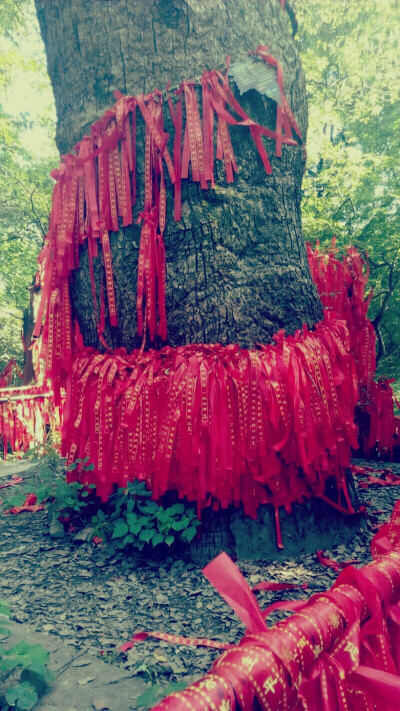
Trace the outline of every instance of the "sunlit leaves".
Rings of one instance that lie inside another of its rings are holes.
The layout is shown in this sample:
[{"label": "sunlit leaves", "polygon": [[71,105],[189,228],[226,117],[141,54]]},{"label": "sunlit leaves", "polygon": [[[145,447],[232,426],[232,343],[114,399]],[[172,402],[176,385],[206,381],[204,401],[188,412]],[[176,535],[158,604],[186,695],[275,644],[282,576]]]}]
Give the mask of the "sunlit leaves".
[{"label": "sunlit leaves", "polygon": [[[48,174],[57,161],[57,151],[51,147],[54,133],[54,108],[49,105],[49,80],[46,73],[44,52],[35,18],[33,4],[30,0],[2,0],[0,11],[0,165],[0,370],[11,356],[22,362],[21,338],[22,314],[29,302],[28,288],[36,271],[36,262],[46,229],[51,201],[52,182]],[[25,86],[34,92],[40,111],[28,103],[23,111],[16,100],[17,94],[25,91]],[[48,138],[43,147],[43,157],[34,139],[38,131],[44,130]]]},{"label": "sunlit leaves", "polygon": [[[310,118],[308,137],[308,164],[303,186],[303,224],[306,239],[327,241],[336,233],[339,245],[353,243],[368,251],[372,259],[372,282],[378,293],[388,288],[388,264],[394,264],[397,269],[400,224],[399,213],[399,170],[400,151],[397,137],[400,129],[400,89],[398,79],[398,63],[397,35],[398,3],[394,0],[369,0],[360,4],[343,0],[298,0],[293,3],[299,24],[298,40],[307,80]],[[384,315],[383,329],[388,350],[394,352],[400,344],[397,322],[400,314],[400,289],[396,286]],[[372,303],[371,316],[376,317],[381,302],[379,296]],[[390,362],[384,359],[380,366],[382,371],[394,372]]]}]

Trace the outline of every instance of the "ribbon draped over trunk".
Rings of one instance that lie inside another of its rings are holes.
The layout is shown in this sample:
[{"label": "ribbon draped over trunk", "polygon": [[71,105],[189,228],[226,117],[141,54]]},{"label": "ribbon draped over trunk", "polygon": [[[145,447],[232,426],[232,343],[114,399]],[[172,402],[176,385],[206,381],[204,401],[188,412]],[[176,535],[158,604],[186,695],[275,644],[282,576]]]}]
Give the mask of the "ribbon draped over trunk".
[{"label": "ribbon draped over trunk", "polygon": [[[165,305],[166,279],[164,233],[166,222],[166,177],[174,187],[174,219],[181,220],[181,181],[189,178],[203,189],[214,186],[214,124],[217,137],[215,159],[224,162],[226,182],[231,183],[237,166],[229,133],[230,124],[248,129],[268,174],[272,170],[262,136],[275,141],[277,157],[281,156],[282,144],[297,146],[301,136],[283,92],[283,74],[280,65],[262,46],[253,53],[255,61],[275,66],[282,104],[277,108],[276,130],[272,131],[258,124],[249,117],[235,98],[226,75],[218,71],[205,71],[199,83],[185,80],[172,94],[168,85],[166,95],[174,131],[172,158],[168,146],[169,137],[164,128],[163,93],[157,90],[147,95],[127,96],[115,91],[116,103],[93,125],[89,136],[84,136],[72,152],[62,157],[59,169],[51,172],[55,182],[48,234],[39,259],[42,289],[42,297],[34,332],[35,339],[42,333],[42,353],[45,357],[46,375],[52,379],[56,402],[70,372],[73,353],[77,349],[76,337],[77,323],[70,306],[69,282],[74,270],[78,268],[83,245],[87,245],[93,306],[99,340],[104,348],[108,349],[104,335],[107,312],[110,328],[118,328],[118,294],[115,290],[109,234],[133,223],[138,188],[136,149],[138,116],[144,123],[145,132],[143,204],[137,220],[142,226],[140,235],[136,301],[137,335],[159,345],[167,342],[167,317]],[[108,310],[105,303],[103,284],[98,296],[94,276],[93,259],[102,253]]]}]

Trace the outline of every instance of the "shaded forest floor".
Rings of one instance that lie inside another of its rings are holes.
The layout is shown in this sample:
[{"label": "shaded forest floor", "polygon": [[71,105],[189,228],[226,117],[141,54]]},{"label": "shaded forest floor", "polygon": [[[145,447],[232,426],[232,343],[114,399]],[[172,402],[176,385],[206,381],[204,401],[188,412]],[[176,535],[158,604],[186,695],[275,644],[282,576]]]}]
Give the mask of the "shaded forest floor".
[{"label": "shaded forest floor", "polygon": [[[176,646],[150,639],[136,646],[125,655],[117,655],[117,648],[137,631],[156,630],[185,636],[204,637],[237,643],[244,632],[242,623],[203,577],[200,567],[168,556],[164,561],[122,554],[111,555],[105,547],[74,541],[72,537],[54,539],[50,537],[46,510],[33,513],[0,516],[0,598],[10,605],[15,629],[20,636],[29,624],[28,634],[41,633],[42,644],[50,649],[58,675],[53,690],[42,699],[38,708],[48,711],[89,711],[94,708],[115,711],[150,707],[169,684],[179,682],[186,685],[207,671],[218,653],[214,650]],[[257,593],[261,608],[280,599],[300,599],[330,588],[337,576],[334,571],[321,565],[313,554],[277,563],[263,564],[239,560],[238,565],[252,587],[262,580],[292,583],[307,583],[308,590]],[[367,508],[366,528],[355,536],[348,545],[337,546],[324,553],[338,562],[356,558],[362,566],[371,560],[369,545],[377,524],[387,521],[400,491],[397,486],[372,485],[367,489],[359,488],[360,498]],[[5,481],[17,469],[4,464],[0,468],[1,481]],[[68,686],[68,702],[59,706],[60,688]],[[375,463],[376,468],[387,467],[400,476],[400,465]],[[272,623],[287,613],[278,612],[269,618]],[[1,498],[5,501],[12,489],[2,489]],[[29,477],[29,469],[21,475]]]}]

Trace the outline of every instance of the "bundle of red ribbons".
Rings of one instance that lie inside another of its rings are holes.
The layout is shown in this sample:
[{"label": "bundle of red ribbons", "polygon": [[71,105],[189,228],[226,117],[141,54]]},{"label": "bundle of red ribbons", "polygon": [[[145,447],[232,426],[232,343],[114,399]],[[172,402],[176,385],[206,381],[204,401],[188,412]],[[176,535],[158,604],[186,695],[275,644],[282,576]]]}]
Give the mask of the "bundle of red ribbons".
[{"label": "bundle of red ribbons", "polygon": [[[123,97],[118,93],[116,105],[99,120],[53,174],[56,180],[48,235],[40,257],[43,293],[34,335],[41,333],[43,316],[42,346],[47,374],[52,380],[56,406],[60,401],[60,385],[66,388],[62,451],[71,459],[89,457],[96,467],[93,472],[71,474],[96,485],[97,493],[106,500],[115,485],[124,486],[130,478],[144,479],[157,498],[172,490],[203,507],[243,503],[246,513],[255,516],[259,504],[270,502],[277,508],[315,495],[323,497],[328,476],[335,476],[340,496],[335,505],[352,512],[345,481],[351,446],[356,447],[353,416],[358,386],[369,391],[374,366],[372,326],[366,317],[364,262],[355,249],[342,261],[335,261],[310,250],[317,285],[329,285],[327,316],[312,334],[304,331],[288,338],[279,333],[275,344],[250,351],[231,346],[195,344],[175,349],[100,353],[83,348],[77,322],[72,322],[69,289],[69,277],[79,264],[81,246],[87,242],[94,311],[100,339],[104,346],[105,308],[102,288],[99,313],[92,259],[102,248],[110,326],[118,324],[108,232],[132,223],[136,194],[136,120],[139,115],[145,124],[145,168],[137,285],[137,333],[166,341],[164,228],[166,211],[165,172],[175,187],[175,220],[181,215],[181,180],[189,176],[203,188],[214,185],[214,121],[217,125],[216,158],[224,162],[227,183],[232,182],[236,164],[228,129],[230,124],[248,128],[268,174],[272,169],[261,137],[273,138],[277,157],[281,155],[282,143],[296,146],[300,133],[283,92],[283,69],[264,47],[258,47],[254,58],[276,68],[281,100],[277,108],[275,132],[252,122],[234,97],[226,76],[217,71],[205,72],[200,83],[202,109],[200,117],[196,84],[185,80],[175,93],[175,106],[167,90],[168,105],[175,131],[172,158],[169,152],[163,118],[162,95],[158,90],[147,96]],[[333,310],[348,321],[351,342],[343,322],[333,318]],[[353,348],[358,372],[350,355]],[[335,272],[331,285],[327,277]]]},{"label": "bundle of red ribbons", "polygon": [[394,414],[394,405],[399,405],[394,395],[391,384],[395,381],[385,378],[374,381],[376,366],[376,334],[367,313],[372,296],[372,290],[366,297],[366,291],[369,275],[368,261],[355,247],[349,247],[341,258],[333,238],[330,250],[322,250],[317,242],[315,249],[307,245],[310,269],[325,311],[333,313],[345,320],[350,335],[350,349],[356,363],[358,390],[359,452],[366,458],[374,458],[378,456],[388,459],[400,459],[400,420]]},{"label": "bundle of red ribbons", "polygon": [[137,332],[153,341],[157,335],[164,343],[167,338],[167,323],[165,307],[165,256],[163,235],[166,217],[166,192],[164,167],[174,187],[175,201],[174,216],[177,221],[181,216],[181,180],[189,177],[189,163],[191,167],[191,179],[204,189],[214,185],[214,123],[217,128],[216,159],[224,162],[227,183],[231,183],[237,167],[229,133],[229,125],[241,126],[249,130],[267,172],[271,172],[269,158],[262,140],[263,136],[275,140],[277,157],[281,155],[282,143],[297,146],[292,130],[301,142],[300,132],[283,91],[283,74],[279,63],[268,52],[266,47],[260,46],[254,54],[254,61],[261,61],[276,68],[280,97],[276,118],[276,130],[272,131],[258,124],[247,115],[231,91],[227,76],[218,71],[205,71],[200,82],[202,109],[200,118],[197,94],[194,81],[184,81],[174,93],[175,105],[167,90],[168,106],[175,132],[172,158],[167,145],[169,136],[164,129],[163,94],[156,90],[152,94],[124,97],[117,92],[117,104],[92,126],[90,136],[85,136],[72,153],[63,157],[60,167],[51,174],[55,180],[49,229],[39,260],[41,267],[42,295],[34,336],[40,336],[44,316],[42,343],[47,375],[52,379],[57,403],[60,385],[69,373],[75,340],[80,343],[77,325],[72,323],[69,290],[69,277],[79,265],[80,247],[87,242],[93,303],[99,337],[104,346],[105,308],[102,290],[100,296],[101,308],[98,314],[96,287],[93,272],[93,258],[97,255],[100,244],[103,254],[110,326],[117,326],[118,318],[108,233],[133,223],[133,207],[136,201],[136,134],[137,114],[145,123],[145,151],[144,200],[138,219],[142,224],[139,251],[137,291]]},{"label": "bundle of red ribbons", "polygon": [[[214,642],[212,646],[226,649],[206,675],[183,691],[173,694],[154,707],[159,711],[192,711],[217,709],[221,711],[250,711],[256,707],[266,711],[288,710],[327,711],[391,711],[400,706],[400,503],[398,501],[390,521],[372,541],[371,548],[376,560],[363,568],[348,567],[342,572],[330,592],[315,595],[306,602],[288,603],[286,607],[295,611],[293,615],[269,629],[252,592],[238,569],[224,552],[204,569],[204,574],[245,624],[247,632],[238,646]],[[192,644],[207,644],[207,640],[188,640]],[[127,643],[123,648],[129,648],[134,643]],[[182,639],[176,643],[188,643]]]},{"label": "bundle of red ribbons", "polygon": [[318,242],[314,249],[308,243],[307,248],[310,268],[312,276],[325,311],[333,313],[346,322],[350,338],[350,349],[356,364],[358,387],[358,400],[362,402],[371,395],[372,383],[376,368],[376,335],[371,322],[367,316],[368,309],[372,296],[372,290],[367,297],[365,293],[369,275],[368,261],[355,247],[348,247],[345,253],[341,258],[333,238],[331,247],[328,251],[320,249]]},{"label": "bundle of red ribbons", "polygon": [[47,429],[60,430],[60,407],[55,408],[52,399],[52,395],[47,386],[31,386],[16,388],[0,388],[0,435],[2,439],[3,456],[5,460],[9,449],[14,453],[26,452],[31,446],[46,441]]},{"label": "bundle of red ribbons", "polygon": [[198,503],[198,510],[212,503],[216,507],[243,503],[245,512],[255,518],[259,503],[273,503],[275,507],[285,506],[288,511],[292,502],[305,500],[313,495],[323,497],[327,478],[334,476],[347,502],[346,509],[352,511],[345,484],[345,468],[349,466],[350,445],[356,446],[353,416],[357,393],[354,363],[349,351],[348,332],[343,322],[327,315],[313,332],[303,331],[287,337],[280,333],[273,344],[251,351],[234,346],[206,345],[197,344],[128,354],[121,350],[104,355],[85,348],[74,361],[72,378],[68,387],[64,415],[63,447],[70,460],[87,457],[96,465],[93,472],[71,471],[69,478],[96,484],[97,492],[105,501],[115,485],[123,487],[132,478],[144,479],[156,498],[175,489],[179,496]]},{"label": "bundle of red ribbons", "polygon": [[361,455],[367,458],[400,461],[400,417],[394,414],[394,405],[399,409],[399,403],[393,392],[392,384],[395,380],[386,378],[380,378],[377,382],[372,380],[369,398],[365,398],[361,405],[362,411],[368,416],[366,431],[360,432],[359,445]]}]

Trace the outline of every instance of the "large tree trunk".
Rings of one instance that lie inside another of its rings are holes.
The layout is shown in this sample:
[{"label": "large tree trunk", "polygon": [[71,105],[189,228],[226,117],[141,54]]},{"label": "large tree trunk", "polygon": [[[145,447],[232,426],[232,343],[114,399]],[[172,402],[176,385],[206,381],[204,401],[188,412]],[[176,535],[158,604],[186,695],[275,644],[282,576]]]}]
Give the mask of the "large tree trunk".
[{"label": "large tree trunk", "polygon": [[[231,137],[239,169],[234,185],[227,186],[220,166],[215,189],[204,191],[190,181],[183,181],[183,219],[178,223],[173,220],[171,191],[168,196],[166,233],[168,342],[172,345],[201,342],[237,343],[247,347],[259,342],[268,342],[273,334],[283,328],[290,333],[305,323],[313,326],[322,316],[321,306],[309,273],[302,233],[300,211],[301,183],[305,159],[301,147],[283,146],[282,158],[275,158],[273,141],[266,142],[274,171],[267,177],[249,134],[243,128],[231,128]],[[223,68],[228,53],[233,61],[241,60],[260,43],[266,45],[283,66],[285,92],[305,140],[307,127],[307,109],[304,78],[297,52],[289,31],[289,22],[278,0],[90,0],[35,0],[56,102],[58,119],[57,142],[61,153],[66,153],[113,102],[114,89],[131,95],[164,87],[169,79],[174,87],[182,80],[200,77],[204,69]],[[110,236],[119,323],[118,329],[106,328],[106,340],[115,347],[124,346],[130,351],[136,344],[136,291],[139,227],[135,224]],[[100,348],[92,306],[87,254],[84,250],[72,287],[72,296],[85,344]],[[276,104],[253,90],[239,98],[244,109],[261,124],[275,128]],[[95,275],[99,285],[103,269],[99,258]],[[142,179],[143,153],[138,155],[139,175]],[[136,215],[143,206],[139,195]],[[138,138],[138,149],[143,151],[143,141]]]},{"label": "large tree trunk", "polygon": [[[322,308],[310,275],[301,228],[300,201],[305,158],[302,146],[283,146],[281,158],[275,158],[275,143],[265,141],[274,172],[268,177],[247,129],[231,126],[230,133],[239,171],[232,186],[226,183],[223,165],[216,165],[216,189],[203,190],[189,179],[182,182],[182,221],[174,222],[172,186],[167,182],[167,222],[164,236],[166,245],[168,342],[173,346],[189,343],[238,343],[245,348],[269,340],[280,328],[292,333],[304,323],[312,326],[322,318]],[[35,0],[48,60],[48,68],[55,95],[58,118],[57,141],[61,153],[67,153],[113,102],[115,89],[132,96],[164,88],[169,80],[174,88],[184,79],[198,79],[205,69],[223,69],[228,54],[233,62],[242,60],[262,43],[283,66],[285,93],[305,141],[307,129],[307,109],[304,76],[290,32],[289,21],[277,0],[93,0]],[[123,346],[129,351],[140,344],[136,336],[136,287],[140,228],[135,221],[144,206],[144,123],[139,119],[137,148],[138,196],[132,225],[110,235],[119,328],[106,324],[105,339],[113,347]],[[258,529],[240,528],[236,512],[209,512],[199,554],[210,556],[234,543],[235,533],[261,543],[255,545],[256,555],[265,555],[265,540],[274,538],[274,514],[263,509],[259,513],[264,543],[258,537]],[[81,249],[80,265],[73,278],[70,292],[85,343],[101,350],[92,303],[87,247]],[[236,87],[232,87],[244,110],[257,122],[274,130],[276,122],[276,103],[252,89],[240,97]],[[94,263],[97,296],[104,285],[104,267],[101,253]],[[310,511],[304,507],[305,530],[311,526]],[[172,123],[164,110],[165,129],[172,134]],[[348,531],[346,524],[339,523],[345,539]],[[313,538],[318,545],[319,531]]]}]

